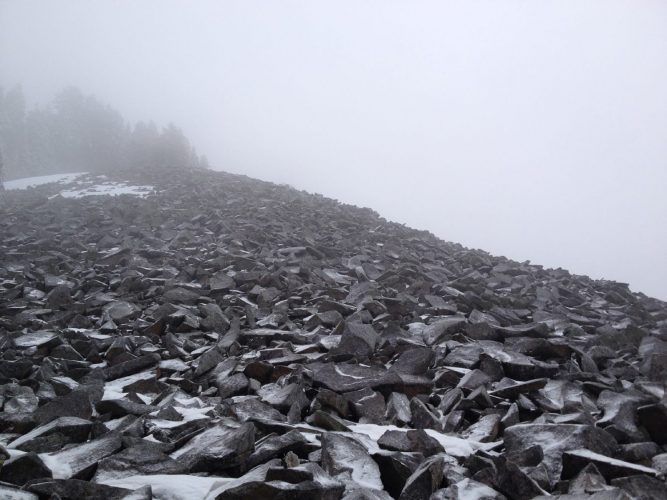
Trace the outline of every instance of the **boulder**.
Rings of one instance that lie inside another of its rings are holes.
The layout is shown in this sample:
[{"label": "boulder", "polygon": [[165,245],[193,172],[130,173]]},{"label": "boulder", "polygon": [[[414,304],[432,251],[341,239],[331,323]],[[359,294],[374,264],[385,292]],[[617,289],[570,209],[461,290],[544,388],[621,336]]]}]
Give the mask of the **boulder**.
[{"label": "boulder", "polygon": [[237,428],[216,424],[196,435],[169,456],[184,466],[190,472],[205,472],[214,473],[241,466],[254,451],[255,435],[255,428],[251,423],[247,422]]},{"label": "boulder", "polygon": [[352,438],[331,432],[322,433],[321,440],[322,445],[322,468],[335,478],[346,477],[362,487],[374,490],[382,490],[383,486],[378,465],[371,457],[364,446]]},{"label": "boulder", "polygon": [[336,348],[331,353],[342,356],[348,356],[363,360],[373,354],[379,337],[371,325],[354,322],[345,322],[340,342]]},{"label": "boulder", "polygon": [[10,442],[9,447],[28,452],[52,452],[60,450],[66,445],[72,443],[80,443],[86,441],[92,426],[92,422],[76,417],[61,417],[55,419],[44,425],[38,427]]},{"label": "boulder", "polygon": [[504,432],[504,443],[508,454],[520,454],[531,446],[541,446],[545,464],[553,481],[557,481],[560,477],[563,466],[562,459],[564,453],[569,450],[584,448],[605,455],[610,456],[614,454],[617,446],[613,438],[603,430],[592,426],[573,424],[520,424],[506,428]]},{"label": "boulder", "polygon": [[54,479],[78,479],[87,480],[91,478],[100,460],[115,453],[122,447],[122,442],[121,437],[118,433],[110,432],[101,437],[63,450],[49,453],[40,454],[40,457],[48,467],[52,470]]}]

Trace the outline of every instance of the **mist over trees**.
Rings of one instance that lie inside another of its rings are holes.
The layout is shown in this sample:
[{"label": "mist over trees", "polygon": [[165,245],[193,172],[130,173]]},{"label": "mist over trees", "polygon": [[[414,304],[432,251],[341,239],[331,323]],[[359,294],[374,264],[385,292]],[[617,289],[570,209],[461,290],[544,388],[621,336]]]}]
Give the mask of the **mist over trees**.
[{"label": "mist over trees", "polygon": [[159,129],[153,122],[130,124],[116,110],[74,87],[67,88],[59,92],[48,104],[28,109],[21,86],[6,91],[0,87],[0,176],[4,166],[4,180],[29,176],[78,171],[107,172],[128,168],[163,167],[192,168],[208,168],[208,162],[205,156],[199,156],[181,130],[172,124]]},{"label": "mist over trees", "polygon": [[4,163],[2,155],[2,151],[0,149],[0,191],[4,189],[4,187],[2,183],[4,179]]}]

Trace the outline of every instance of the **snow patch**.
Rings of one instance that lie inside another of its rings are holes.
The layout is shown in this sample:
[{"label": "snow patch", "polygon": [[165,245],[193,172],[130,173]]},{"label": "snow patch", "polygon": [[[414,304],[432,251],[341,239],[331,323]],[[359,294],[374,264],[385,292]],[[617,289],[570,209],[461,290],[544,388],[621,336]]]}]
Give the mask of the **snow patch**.
[{"label": "snow patch", "polygon": [[155,373],[154,369],[149,371],[146,371],[116,379],[112,381],[105,383],[104,388],[104,392],[102,400],[106,400],[123,399],[125,394],[122,388],[137,381],[150,379],[155,377]]},{"label": "snow patch", "polygon": [[61,196],[67,198],[80,198],[85,196],[102,195],[109,195],[113,196],[127,194],[140,197],[146,197],[154,191],[154,186],[148,185],[130,185],[124,182],[109,181],[105,175],[92,175],[86,172],[76,172],[23,178],[5,182],[4,187],[8,190],[19,190],[49,184],[58,184],[66,188],[51,197]]},{"label": "snow patch", "polygon": [[100,481],[101,484],[117,487],[131,489],[138,489],[147,485],[151,486],[154,500],[180,500],[203,499],[208,497],[211,490],[218,488],[234,480],[234,478],[208,477],[195,476],[191,475],[136,475],[123,478],[112,479]]},{"label": "snow patch", "polygon": [[13,190],[28,189],[26,188],[52,183],[70,183],[79,177],[86,174],[86,172],[79,172],[77,173],[70,173],[50,175],[22,178],[4,182],[5,189],[9,190]]},{"label": "snow patch", "polygon": [[483,500],[497,497],[497,492],[486,485],[470,479],[469,478],[465,478],[454,485],[454,487],[462,500]]},{"label": "snow patch", "polygon": [[[488,450],[495,448],[499,443],[495,442],[489,443],[483,443],[441,433],[432,429],[423,429],[427,434],[437,440],[443,447],[447,454],[457,457],[467,457],[479,449]],[[386,431],[391,430],[405,432],[410,429],[400,428],[393,425],[361,424],[352,424],[348,426],[352,432],[369,436],[373,441],[377,441]]]},{"label": "snow patch", "polygon": [[11,461],[27,453],[27,452],[22,451],[17,449],[10,448],[6,448],[7,454],[8,452],[10,459],[9,457],[8,461]]},{"label": "snow patch", "polygon": [[91,186],[76,190],[61,191],[59,194],[66,198],[80,198],[86,196],[90,196],[109,195],[113,196],[127,194],[142,197],[148,196],[154,190],[154,186],[144,185],[135,186],[126,184],[121,182],[105,182],[100,184],[96,184]]},{"label": "snow patch", "polygon": [[363,434],[370,437],[373,441],[377,441],[386,431],[390,430],[401,431],[405,432],[408,429],[400,428],[394,425],[363,424],[353,424],[348,426],[352,431],[356,433]]}]

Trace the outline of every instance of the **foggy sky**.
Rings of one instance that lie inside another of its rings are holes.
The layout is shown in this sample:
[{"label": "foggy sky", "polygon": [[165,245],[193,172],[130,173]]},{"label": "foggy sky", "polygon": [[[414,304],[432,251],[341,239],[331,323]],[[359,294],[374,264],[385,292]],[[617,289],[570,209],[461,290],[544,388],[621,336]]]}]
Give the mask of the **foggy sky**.
[{"label": "foggy sky", "polygon": [[667,4],[664,0],[346,1],[165,1],[50,1],[0,0],[0,84],[6,87],[21,83],[28,97],[44,103],[60,88],[72,84],[114,106],[130,120],[152,119],[162,126],[173,120],[216,168],[295,186],[376,210],[383,216],[475,248],[581,274],[630,283],[632,289],[667,300]]}]

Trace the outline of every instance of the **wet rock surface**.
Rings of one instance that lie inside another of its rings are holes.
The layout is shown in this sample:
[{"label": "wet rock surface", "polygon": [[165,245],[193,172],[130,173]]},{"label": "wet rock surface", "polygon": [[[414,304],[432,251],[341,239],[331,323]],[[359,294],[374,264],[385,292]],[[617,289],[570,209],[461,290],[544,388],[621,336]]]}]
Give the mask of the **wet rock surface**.
[{"label": "wet rock surface", "polygon": [[667,467],[667,395],[667,304],[629,290],[627,286],[491,256],[382,219],[373,212],[288,188],[222,172],[124,173],[123,181],[156,186],[149,196],[63,198],[49,185],[2,195],[0,211],[0,497],[16,499],[62,498],[191,499],[267,498],[376,499],[548,498],[664,498]]}]

